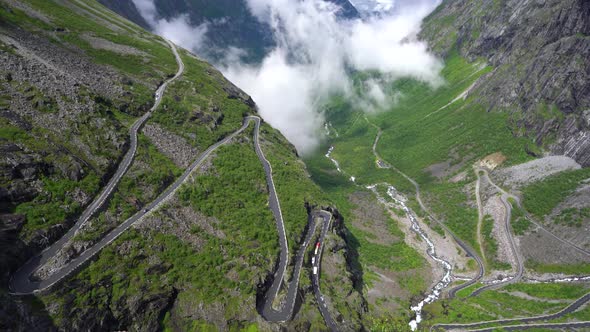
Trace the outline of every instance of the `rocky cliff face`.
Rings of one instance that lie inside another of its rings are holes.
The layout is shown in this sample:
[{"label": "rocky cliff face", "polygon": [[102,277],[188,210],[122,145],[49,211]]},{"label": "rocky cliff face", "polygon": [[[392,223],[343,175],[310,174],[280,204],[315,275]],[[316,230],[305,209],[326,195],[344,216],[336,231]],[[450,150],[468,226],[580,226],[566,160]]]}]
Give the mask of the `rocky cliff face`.
[{"label": "rocky cliff face", "polygon": [[583,0],[544,0],[540,1],[514,0],[484,1],[447,0],[425,20],[421,37],[429,42],[434,51],[444,56],[456,51],[472,60],[483,59],[495,68],[493,72],[480,79],[471,94],[491,110],[504,110],[512,113],[512,125],[516,135],[525,134],[538,145],[555,154],[564,154],[575,159],[584,166],[590,166],[590,55],[590,2]]}]

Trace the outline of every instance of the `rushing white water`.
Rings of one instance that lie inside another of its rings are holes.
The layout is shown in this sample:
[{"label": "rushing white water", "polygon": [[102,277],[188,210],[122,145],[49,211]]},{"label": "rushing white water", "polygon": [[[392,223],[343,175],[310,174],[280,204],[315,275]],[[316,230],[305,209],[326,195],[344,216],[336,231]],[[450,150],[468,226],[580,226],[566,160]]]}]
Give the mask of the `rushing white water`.
[{"label": "rushing white water", "polygon": [[497,284],[507,282],[515,278],[513,277],[515,276],[506,276],[508,277],[504,277],[501,279],[496,279],[488,281],[483,282],[481,283],[488,284]]},{"label": "rushing white water", "polygon": [[331,157],[331,153],[333,152],[334,148],[334,146],[330,146],[330,147],[326,155],[325,156],[332,161],[334,165],[335,165],[338,172],[342,173],[342,171],[338,162],[338,161]]},{"label": "rushing white water", "polygon": [[[409,308],[417,315],[409,324],[412,330],[415,331],[422,320],[422,309],[425,304],[431,303],[439,298],[444,288],[448,287],[452,280],[452,267],[449,262],[437,256],[434,244],[422,229],[419,224],[414,213],[406,204],[407,198],[398,193],[394,186],[386,183],[382,183],[387,189],[387,195],[392,199],[394,203],[389,202],[378,192],[377,187],[379,183],[365,187],[374,193],[380,203],[388,207],[394,207],[401,206],[411,222],[411,230],[420,236],[428,245],[427,254],[435,261],[442,266],[444,273],[442,278],[433,288],[428,296],[416,305]],[[341,169],[337,160],[331,157],[334,148],[332,145],[325,156],[332,161],[340,173],[344,173]],[[351,175],[350,180],[355,183],[356,178]]]},{"label": "rushing white water", "polygon": [[[385,183],[383,185],[387,186],[387,195],[394,201],[396,205],[401,206],[411,223],[411,229],[417,234],[426,242],[428,247],[427,254],[435,261],[443,267],[444,273],[443,277],[433,288],[429,295],[416,305],[410,308],[417,316],[409,324],[412,330],[415,331],[422,320],[422,309],[425,304],[432,303],[440,297],[442,290],[448,286],[452,280],[451,274],[452,272],[452,267],[449,262],[437,256],[434,244],[422,229],[419,224],[413,212],[406,204],[407,199],[399,194],[393,186]],[[377,190],[377,185],[371,185],[366,188],[373,191],[381,203],[389,207],[395,207],[381,196]]]},{"label": "rushing white water", "polygon": [[326,137],[327,135],[329,137],[332,133],[333,132],[336,137],[339,137],[339,134],[329,121],[324,124],[324,129],[326,133]]}]

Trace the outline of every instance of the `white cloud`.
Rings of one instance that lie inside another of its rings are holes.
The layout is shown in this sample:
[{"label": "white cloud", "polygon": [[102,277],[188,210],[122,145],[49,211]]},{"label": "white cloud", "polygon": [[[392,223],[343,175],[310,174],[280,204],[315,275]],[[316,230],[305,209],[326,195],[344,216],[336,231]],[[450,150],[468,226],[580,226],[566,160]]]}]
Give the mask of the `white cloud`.
[{"label": "white cloud", "polygon": [[277,128],[304,154],[312,150],[318,145],[322,135],[323,117],[318,112],[319,102],[332,93],[344,94],[354,99],[355,105],[369,111],[386,108],[400,96],[394,93],[387,95],[386,82],[369,81],[365,83],[366,96],[362,101],[353,96],[349,74],[351,70],[377,70],[391,80],[404,76],[410,76],[437,86],[440,82],[439,73],[442,66],[440,61],[428,53],[426,45],[415,40],[421,21],[437,4],[436,0],[403,3],[401,7],[385,15],[364,20],[345,21],[336,17],[337,8],[333,4],[319,0],[247,0],[254,15],[271,26],[278,45],[257,68],[248,67],[236,62],[226,64],[222,72],[254,98],[264,119]]},{"label": "white cloud", "polygon": [[206,35],[208,28],[208,23],[204,23],[196,27],[191,26],[188,14],[182,15],[169,20],[158,18],[157,11],[153,0],[132,0],[138,10],[142,16],[150,25],[155,33],[164,37],[170,40],[176,44],[181,45],[187,49],[196,50],[201,48],[206,39]]},{"label": "white cloud", "polygon": [[[374,8],[387,8],[387,13],[367,17],[363,20],[345,20],[337,17],[338,8],[334,4],[320,0],[244,0],[257,18],[271,27],[277,47],[268,53],[261,64],[253,67],[239,62],[239,49],[228,48],[226,61],[219,65],[226,76],[253,97],[258,106],[262,117],[281,132],[304,154],[313,150],[320,143],[324,119],[318,110],[324,100],[334,93],[349,96],[357,106],[368,111],[386,108],[400,96],[387,87],[392,80],[401,77],[412,77],[436,86],[441,82],[439,75],[442,63],[427,51],[427,46],[415,38],[423,18],[436,7],[440,0],[393,1],[387,0],[363,0],[367,2],[373,2]],[[207,26],[190,28],[185,16],[171,21],[157,20],[152,0],[133,0],[143,16],[151,15],[148,21],[156,27],[156,31],[186,47],[199,53]],[[353,94],[350,72],[366,70],[379,71],[384,79],[365,82],[365,96],[361,101]]]}]

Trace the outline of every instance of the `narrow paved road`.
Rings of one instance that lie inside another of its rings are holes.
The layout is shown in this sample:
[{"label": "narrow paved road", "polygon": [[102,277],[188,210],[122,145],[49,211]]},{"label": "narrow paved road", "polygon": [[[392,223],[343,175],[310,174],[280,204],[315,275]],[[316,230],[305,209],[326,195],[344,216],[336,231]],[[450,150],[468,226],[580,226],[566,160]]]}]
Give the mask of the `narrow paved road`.
[{"label": "narrow paved road", "polygon": [[279,311],[273,308],[273,304],[281,289],[284,282],[285,274],[289,259],[289,254],[283,217],[280,206],[280,202],[276,192],[272,174],[272,166],[265,157],[259,143],[259,132],[260,120],[256,121],[256,128],[254,136],[256,153],[265,171],[269,193],[269,206],[274,216],[276,225],[279,235],[280,251],[279,264],[272,283],[264,298],[264,302],[261,314],[266,321],[279,322],[283,322],[292,318],[296,300],[300,277],[301,270],[305,255],[305,252],[310,242],[316,227],[315,222],[311,216],[308,221],[308,231],[302,245],[297,254],[293,272],[292,280],[285,297],[281,302]]},{"label": "narrow paved road", "polygon": [[[505,208],[505,221],[504,225],[506,234],[508,238],[512,254],[516,262],[516,275],[502,282],[487,285],[477,289],[469,295],[471,296],[476,296],[485,290],[494,289],[520,281],[524,273],[524,264],[516,243],[511,225],[512,207],[508,201],[509,195],[505,192],[500,190],[501,196],[501,200]],[[484,176],[489,183],[491,183],[488,173],[485,169],[477,168],[478,179],[480,171],[484,173]]]},{"label": "narrow paved road", "polygon": [[[281,247],[281,254],[279,258],[279,266],[275,274],[273,282],[271,286],[265,294],[263,306],[261,314],[265,320],[273,322],[284,322],[292,319],[299,286],[300,274],[307,249],[316,230],[316,218],[321,217],[323,221],[323,228],[320,240],[322,244],[332,217],[329,212],[321,210],[310,214],[308,221],[307,232],[303,243],[299,249],[295,261],[291,282],[288,287],[286,296],[278,303],[277,297],[284,283],[285,273],[288,262],[288,255],[283,254],[288,249],[286,240],[280,241]],[[319,309],[331,330],[329,320],[335,328],[335,325],[331,318],[321,297],[322,302],[318,301]],[[279,232],[284,234],[283,220],[281,216],[278,220],[275,218]],[[321,255],[316,260],[315,266],[319,266]],[[316,289],[314,284],[314,289],[316,292],[316,298],[318,298],[319,288]],[[273,304],[279,306],[279,309],[275,309]]]},{"label": "narrow paved road", "polygon": [[[257,125],[260,120],[258,117],[247,117],[244,122],[243,126],[235,132],[213,145],[200,155],[182,175],[152,202],[114,229],[92,247],[83,252],[81,255],[72,260],[66,265],[44,280],[31,280],[30,275],[46,262],[50,258],[49,251],[43,252],[42,255],[35,256],[16,272],[12,275],[10,283],[10,290],[12,294],[19,295],[24,295],[34,293],[45,290],[67,277],[104,248],[116,239],[134,224],[148,214],[155,210],[163,203],[168,200],[189,177],[192,172],[216,149],[226,143],[246,129],[251,121],[256,121]],[[55,248],[54,253],[61,248]]]},{"label": "narrow paved road", "polygon": [[53,276],[46,281],[33,282],[29,280],[29,276],[58,252],[93,215],[108,201],[119,182],[130,166],[133,160],[137,150],[137,136],[138,132],[145,122],[158,107],[160,105],[163,94],[169,84],[181,76],[184,71],[184,65],[180,56],[174,44],[169,41],[167,41],[171,48],[178,64],[179,68],[175,76],[164,82],[155,92],[155,103],[149,111],[133,123],[130,129],[130,147],[120,163],[115,173],[101,192],[83,212],[75,224],[68,232],[52,245],[44,250],[39,254],[31,258],[28,262],[12,275],[9,287],[12,293],[17,294],[27,294],[47,288],[63,277],[62,271],[68,270],[68,266],[72,265],[73,261],[61,271],[55,273],[55,279]]},{"label": "narrow paved road", "polygon": [[493,289],[509,284],[515,283],[521,280],[524,274],[524,261],[518,249],[511,226],[511,214],[512,206],[508,200],[508,199],[512,198],[525,213],[526,218],[553,237],[566,245],[571,246],[578,251],[586,254],[590,254],[590,252],[578,247],[574,244],[566,240],[560,238],[549,231],[533,220],[532,216],[525,211],[521,204],[520,199],[516,196],[509,193],[494,183],[491,179],[487,170],[482,168],[478,168],[478,175],[480,171],[484,173],[484,176],[487,180],[501,195],[501,200],[506,210],[505,221],[505,231],[508,237],[511,249],[512,252],[517,264],[517,270],[515,276],[501,282],[484,286],[475,290],[470,296],[475,296],[486,290]]},{"label": "narrow paved road", "polygon": [[400,171],[398,170],[399,173],[407,179],[415,186],[416,190],[416,198],[421,208],[424,210],[431,220],[433,220],[443,228],[447,233],[451,235],[456,243],[471,257],[475,260],[478,266],[478,270],[476,276],[470,280],[449,290],[448,294],[450,298],[455,297],[456,293],[461,290],[466,288],[480,281],[483,277],[485,273],[485,269],[484,264],[481,258],[472,247],[467,244],[457,236],[442,222],[433,216],[422,201],[420,194],[420,188],[418,184],[412,179]]},{"label": "narrow paved road", "polygon": [[312,268],[313,268],[312,275],[312,282],[316,300],[320,312],[323,317],[327,327],[332,331],[338,331],[336,323],[329,312],[324,297],[321,292],[320,286],[321,263],[325,241],[325,237],[330,227],[332,216],[329,212],[323,211],[319,211],[316,216],[322,218],[323,222],[323,226],[319,241],[318,254],[313,256],[312,263],[313,261]]},{"label": "narrow paved road", "polygon": [[[509,324],[518,323],[517,325],[527,325],[525,324],[541,321],[547,321],[556,319],[568,314],[576,311],[585,304],[590,301],[590,293],[587,293],[556,313],[551,314],[528,317],[508,319],[504,319],[461,324],[437,324],[432,326],[430,330],[432,331],[441,330],[448,330],[457,329],[463,331],[470,329],[480,328],[484,326],[493,324],[493,325],[497,326]],[[489,330],[488,328],[483,330]]]},{"label": "narrow paved road", "polygon": [[[558,323],[551,323],[529,324],[524,324],[503,326],[501,331],[519,331],[531,329],[557,329],[561,330],[565,329],[569,330],[571,329],[590,328],[590,321],[586,321],[582,322]],[[471,332],[493,332],[498,331],[498,328],[486,328],[482,329],[468,330]]]},{"label": "narrow paved road", "polygon": [[[87,250],[47,278],[43,280],[31,280],[31,275],[57,253],[74,236],[75,232],[102,207],[129,167],[137,150],[137,133],[154,110],[160,105],[162,96],[168,84],[182,75],[184,69],[184,65],[174,45],[169,42],[179,65],[179,69],[176,75],[159,87],[155,93],[155,103],[150,110],[133,124],[130,130],[131,146],[115,174],[102,192],[84,212],[72,229],[58,241],[40,254],[32,258],[12,275],[9,286],[11,294],[18,295],[24,295],[39,292],[49,288],[68,276],[117,238],[135,223],[156,209],[173,195],[178,189],[189,177],[192,172],[216,149],[226,143],[246,129],[251,121],[255,122],[254,140],[255,150],[265,172],[269,194],[269,205],[274,217],[279,235],[279,240],[281,249],[278,268],[272,285],[267,293],[262,315],[267,321],[286,321],[292,317],[299,285],[300,273],[307,248],[316,229],[315,216],[321,216],[324,221],[324,230],[322,234],[322,241],[332,216],[329,212],[322,211],[310,216],[306,237],[296,257],[292,280],[280,310],[275,310],[272,305],[283,283],[289,255],[288,247],[279,199],[277,195],[272,173],[272,166],[265,156],[260,145],[259,136],[261,119],[256,116],[247,116],[241,128],[230,135],[211,146],[199,156],[181,176],[152,202],[114,229],[92,247]],[[319,308],[328,324],[333,321],[325,309],[325,304]]]}]

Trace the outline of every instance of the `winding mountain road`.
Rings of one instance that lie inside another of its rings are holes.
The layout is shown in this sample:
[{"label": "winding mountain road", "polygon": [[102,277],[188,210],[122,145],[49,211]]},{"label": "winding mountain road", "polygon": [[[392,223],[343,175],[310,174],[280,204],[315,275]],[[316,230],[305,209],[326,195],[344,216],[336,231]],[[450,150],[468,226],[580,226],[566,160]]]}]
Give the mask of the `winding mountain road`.
[{"label": "winding mountain road", "polygon": [[494,183],[491,179],[487,170],[483,168],[478,168],[477,171],[479,177],[479,172],[483,172],[483,175],[486,179],[501,195],[501,200],[506,210],[505,219],[505,231],[508,237],[511,249],[512,252],[517,264],[516,268],[517,268],[515,276],[501,282],[487,285],[477,289],[469,295],[471,296],[475,296],[486,290],[498,288],[505,285],[515,283],[521,280],[524,274],[524,260],[519,251],[514,236],[511,225],[511,216],[512,206],[508,199],[513,199],[524,212],[527,219],[554,238],[566,245],[570,246],[579,252],[590,255],[590,252],[566,240],[559,237],[546,229],[541,225],[534,221],[533,217],[522,207],[519,197],[511,194]]},{"label": "winding mountain road", "polygon": [[[325,236],[329,227],[332,216],[329,212],[322,210],[313,212],[309,215],[307,231],[304,240],[295,258],[292,280],[288,287],[286,295],[279,305],[281,309],[275,309],[274,304],[284,282],[286,267],[288,263],[288,255],[283,254],[288,249],[286,240],[281,242],[281,253],[279,262],[279,266],[275,274],[273,282],[271,286],[267,291],[264,298],[264,302],[261,314],[266,321],[277,322],[284,322],[290,320],[293,316],[299,285],[301,269],[304,261],[306,251],[317,228],[316,218],[322,218],[323,222],[323,226],[319,241],[322,250]],[[314,286],[314,290],[320,311],[325,320],[327,325],[331,330],[336,331],[336,326],[327,309],[324,299],[319,290],[319,272],[312,276]],[[280,219],[275,219],[280,233],[284,231],[282,216]],[[319,271],[319,267],[321,263],[321,250],[318,258],[315,258],[313,266]]]},{"label": "winding mountain road", "polygon": [[[558,330],[566,329],[568,330],[573,329],[586,328],[590,328],[590,321],[584,321],[582,322],[556,323],[525,324],[521,324],[513,325],[502,326],[502,331],[519,331],[531,329],[553,329]],[[498,328],[485,328],[481,329],[469,330],[471,332],[493,332],[498,331]]]},{"label": "winding mountain road", "polygon": [[[185,171],[181,176],[152,202],[114,229],[93,246],[72,260],[66,265],[44,280],[31,280],[29,276],[51,258],[50,253],[55,254],[62,247],[56,247],[54,243],[51,251],[45,251],[40,255],[35,256],[22,267],[12,275],[10,283],[10,290],[12,294],[19,295],[23,295],[35,293],[45,290],[67,277],[104,248],[111,243],[138,221],[155,210],[172,196],[189,177],[192,172],[216,149],[226,143],[246,129],[251,121],[256,121],[257,125],[260,120],[258,117],[247,117],[242,127],[230,135],[211,146],[204,152],[200,154],[197,158]],[[58,241],[61,244],[66,242]]]},{"label": "winding mountain road", "polygon": [[[476,296],[486,290],[498,288],[505,285],[515,283],[521,280],[524,273],[524,263],[517,246],[511,226],[512,206],[508,201],[509,195],[504,191],[500,191],[501,195],[501,200],[505,208],[505,224],[504,222],[505,232],[509,241],[511,251],[516,262],[516,274],[505,281],[487,285],[479,288],[472,292],[469,296]],[[488,183],[492,183],[489,177],[488,173],[485,169],[477,168],[476,172],[478,176],[478,184],[480,180],[480,172],[482,172]]]},{"label": "winding mountain road", "polygon": [[[139,220],[156,209],[170,198],[212,152],[245,130],[252,120],[255,124],[254,139],[256,152],[265,171],[269,192],[269,206],[274,216],[279,234],[281,249],[279,264],[273,284],[267,293],[262,315],[267,321],[280,322],[287,321],[292,317],[296,300],[301,271],[306,251],[316,229],[315,217],[320,217],[325,221],[320,242],[324,239],[331,220],[331,214],[326,211],[319,211],[310,215],[308,229],[305,240],[298,252],[296,258],[292,280],[280,310],[275,310],[272,306],[273,301],[277,295],[283,282],[288,260],[288,249],[283,220],[279,201],[274,184],[271,165],[265,157],[259,143],[259,135],[261,119],[256,116],[247,116],[241,128],[213,145],[203,152],[197,158],[181,176],[152,202],[109,233],[92,247],[44,280],[31,280],[30,275],[62,248],[54,245],[51,250],[44,251],[41,255],[35,256],[16,272],[12,276],[10,284],[11,293],[17,295],[24,295],[39,292],[47,289],[68,276],[117,238]],[[328,312],[319,291],[319,286],[316,290],[316,295],[321,297],[322,302],[318,301],[320,311],[332,330],[336,330],[335,325]],[[63,245],[64,241],[57,242]],[[320,255],[318,262],[322,259]]]},{"label": "winding mountain road", "polygon": [[[167,86],[182,75],[184,71],[184,64],[176,48],[171,42],[167,41],[173,52],[179,67],[175,76],[164,82],[155,92],[155,102],[151,109],[134,123],[130,129],[130,147],[119,165],[117,170],[102,191],[86,209],[72,228],[60,239],[48,248],[28,261],[12,275],[9,284],[10,293],[14,295],[25,295],[40,292],[48,289],[74,272],[133,225],[169,199],[212,152],[245,130],[251,121],[255,122],[254,140],[255,151],[264,169],[269,193],[269,207],[274,217],[279,235],[280,249],[279,265],[272,285],[265,296],[266,300],[261,314],[266,320],[279,322],[288,320],[292,317],[296,300],[301,270],[308,245],[316,230],[315,217],[320,217],[325,221],[321,237],[322,243],[331,220],[331,214],[325,210],[310,214],[308,229],[305,240],[298,252],[294,266],[292,280],[280,310],[275,310],[272,305],[284,281],[289,254],[282,213],[273,178],[271,165],[264,155],[260,145],[259,136],[261,119],[256,116],[246,116],[241,128],[211,146],[197,157],[181,176],[153,201],[114,229],[94,245],[43,280],[32,280],[31,275],[58,253],[76,233],[108,200],[123,176],[129,168],[137,151],[138,132],[150,116],[159,106]],[[318,286],[315,290],[320,299],[320,310],[330,329],[336,330],[335,325],[327,310]],[[316,276],[316,285],[320,284]]]},{"label": "winding mountain road", "polygon": [[[39,254],[33,257],[12,275],[9,286],[11,293],[16,294],[27,294],[46,289],[70,273],[78,266],[89,258],[88,256],[94,247],[88,250],[79,257],[73,260],[61,270],[55,273],[50,277],[43,281],[33,281],[29,280],[29,276],[41,266],[45,264],[48,260],[56,255],[75,234],[110,198],[114,190],[123,176],[129,168],[135,156],[137,149],[137,138],[138,132],[150,116],[159,106],[161,102],[163,94],[169,84],[180,77],[184,71],[184,64],[174,44],[170,41],[166,40],[172,50],[177,62],[179,68],[176,74],[171,78],[163,83],[155,92],[155,102],[151,109],[145,114],[134,122],[129,130],[130,138],[130,146],[120,163],[115,173],[101,192],[83,212],[75,224],[68,232],[52,245],[44,250]],[[82,260],[81,257],[87,257]]]},{"label": "winding mountain road", "polygon": [[323,218],[323,226],[319,241],[320,246],[317,255],[314,257],[312,267],[314,270],[312,276],[312,282],[316,300],[320,312],[323,317],[327,327],[332,331],[338,331],[337,326],[328,309],[324,297],[321,292],[320,287],[321,262],[325,243],[325,237],[330,227],[332,216],[328,211],[319,211],[316,216]]},{"label": "winding mountain road", "polygon": [[443,223],[432,215],[423,202],[421,198],[419,185],[412,179],[394,167],[395,170],[397,171],[415,186],[416,190],[416,199],[423,210],[424,210],[431,220],[433,220],[443,228],[447,233],[451,235],[456,243],[470,256],[476,261],[478,268],[476,276],[470,280],[460,285],[451,288],[448,292],[450,298],[454,298],[457,292],[470,286],[480,281],[483,277],[485,273],[485,267],[483,261],[472,247],[467,244],[462,240]]},{"label": "winding mountain road", "polygon": [[[260,122],[258,118],[256,122],[256,129],[254,135],[256,153],[263,166],[266,174],[267,184],[269,191],[269,207],[273,213],[279,235],[280,251],[279,264],[270,288],[266,292],[262,309],[261,314],[265,320],[273,322],[284,322],[290,320],[293,316],[299,285],[301,271],[305,256],[305,253],[316,229],[315,217],[320,216],[324,219],[324,223],[331,221],[331,214],[325,211],[321,211],[310,214],[308,222],[307,232],[304,241],[298,251],[295,261],[292,278],[285,297],[280,304],[280,309],[275,309],[273,305],[284,283],[286,269],[289,261],[289,254],[283,218],[272,175],[272,169],[271,165],[265,157],[259,143],[259,130]],[[320,312],[322,308],[320,304]]]}]

